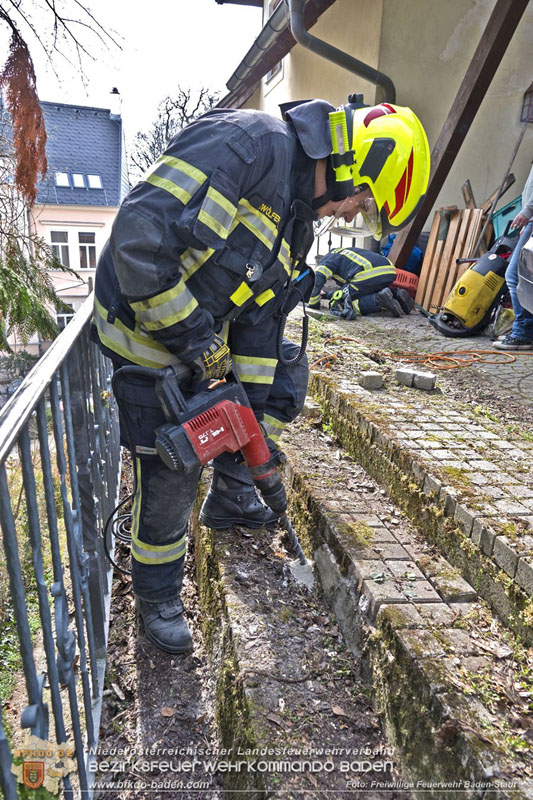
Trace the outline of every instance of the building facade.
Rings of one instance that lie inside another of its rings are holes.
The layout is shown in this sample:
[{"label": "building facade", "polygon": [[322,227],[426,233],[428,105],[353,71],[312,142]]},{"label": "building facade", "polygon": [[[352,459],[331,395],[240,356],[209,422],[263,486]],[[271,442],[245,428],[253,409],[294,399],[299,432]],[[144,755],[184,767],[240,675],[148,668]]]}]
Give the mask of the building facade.
[{"label": "building facade", "polygon": [[[38,195],[30,214],[33,231],[50,245],[60,262],[75,271],[76,276],[61,272],[50,272],[57,293],[68,308],[57,313],[57,322],[61,330],[90,293],[99,254],[109,236],[111,227],[121,201],[128,189],[122,120],[118,108],[107,109],[47,102],[41,102],[46,125],[48,170],[45,178],[38,185]],[[31,352],[42,350],[42,344],[35,339],[25,348]],[[119,96],[115,93],[112,98],[119,101]]]}]

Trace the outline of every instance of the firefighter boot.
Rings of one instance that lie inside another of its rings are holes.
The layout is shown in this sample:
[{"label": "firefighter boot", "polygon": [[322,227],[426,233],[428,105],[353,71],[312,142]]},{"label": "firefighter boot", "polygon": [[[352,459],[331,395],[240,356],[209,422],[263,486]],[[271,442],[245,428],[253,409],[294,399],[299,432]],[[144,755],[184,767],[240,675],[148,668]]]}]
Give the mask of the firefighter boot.
[{"label": "firefighter boot", "polygon": [[142,619],[147,637],[161,649],[171,653],[186,653],[192,649],[192,638],[183,613],[183,606],[179,598],[167,601],[151,602],[136,597],[136,607],[139,614]]},{"label": "firefighter boot", "polygon": [[375,296],[378,306],[378,310],[386,310],[391,312],[394,317],[402,317],[402,308],[399,302],[394,297],[390,289],[389,288],[385,288],[377,292]]},{"label": "firefighter boot", "polygon": [[274,525],[277,521],[278,517],[272,510],[262,503],[258,496],[254,485],[239,480],[235,477],[220,473],[215,468],[210,488],[202,506],[199,516],[200,522],[210,528],[221,529],[239,526],[256,529]]},{"label": "firefighter boot", "polygon": [[414,309],[415,305],[414,299],[411,296],[405,289],[399,288],[394,288],[392,291],[393,297],[397,300],[401,307],[403,312],[407,315]]}]

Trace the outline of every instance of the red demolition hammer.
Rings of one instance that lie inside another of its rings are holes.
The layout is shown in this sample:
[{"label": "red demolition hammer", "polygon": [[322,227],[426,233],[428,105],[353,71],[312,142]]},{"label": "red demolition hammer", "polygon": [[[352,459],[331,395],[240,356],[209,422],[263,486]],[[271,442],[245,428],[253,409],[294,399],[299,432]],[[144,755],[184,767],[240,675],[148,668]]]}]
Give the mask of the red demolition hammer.
[{"label": "red demolition hammer", "polygon": [[279,522],[286,531],[291,545],[301,564],[307,563],[299,541],[286,513],[287,503],[286,494],[278,468],[279,456],[271,453],[262,430],[255,416],[241,383],[235,378],[198,393],[186,400],[180,388],[180,383],[191,376],[191,370],[181,363],[161,369],[152,369],[134,366],[123,367],[115,373],[137,373],[156,380],[155,387],[167,422],[156,430],[155,448],[167,468],[188,473],[207,463],[224,452],[234,453],[240,450],[252,477],[265,502],[276,514],[280,515]]}]

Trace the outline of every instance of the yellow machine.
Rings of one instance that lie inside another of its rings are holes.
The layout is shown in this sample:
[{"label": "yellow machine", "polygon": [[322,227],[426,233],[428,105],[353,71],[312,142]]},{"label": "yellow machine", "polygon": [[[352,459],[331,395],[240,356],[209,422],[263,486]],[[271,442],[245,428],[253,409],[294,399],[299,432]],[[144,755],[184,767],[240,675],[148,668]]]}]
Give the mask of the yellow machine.
[{"label": "yellow machine", "polygon": [[448,296],[441,311],[428,317],[429,321],[439,332],[448,337],[463,337],[477,334],[487,325],[506,293],[505,274],[510,256],[518,240],[517,231],[508,236],[509,223],[504,234],[498,238],[490,250],[476,261],[458,280]]}]

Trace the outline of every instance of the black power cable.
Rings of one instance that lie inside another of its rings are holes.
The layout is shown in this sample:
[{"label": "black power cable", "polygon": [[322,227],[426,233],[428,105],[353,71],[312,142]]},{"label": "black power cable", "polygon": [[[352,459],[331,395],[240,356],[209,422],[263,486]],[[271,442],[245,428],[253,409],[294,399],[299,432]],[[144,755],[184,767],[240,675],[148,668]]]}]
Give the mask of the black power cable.
[{"label": "black power cable", "polygon": [[298,353],[292,359],[286,359],[283,354],[282,345],[288,313],[281,311],[280,315],[276,341],[276,355],[278,360],[283,366],[288,367],[293,366],[299,363],[305,355],[308,341],[308,327],[309,321],[302,290],[297,284],[305,277],[309,274],[310,270],[307,267],[292,285],[288,285],[287,292],[292,291],[298,294],[302,303],[303,310],[302,333],[300,345]]},{"label": "black power cable", "polygon": [[[111,522],[121,507],[134,496],[136,487],[134,485],[134,491],[124,499],[113,509],[106,522],[102,532],[104,549],[106,557],[114,569],[125,575],[131,575],[131,571],[123,568],[114,561],[110,553],[107,538],[108,530]],[[129,535],[122,533],[120,529],[124,527],[131,518],[131,513],[121,515],[116,519],[112,531],[114,537],[126,543],[131,543],[131,532]],[[136,479],[133,483],[136,484]]]},{"label": "black power cable", "polygon": [[276,340],[276,355],[280,363],[286,367],[294,366],[300,362],[304,356],[306,351],[308,338],[308,315],[302,298],[304,314],[302,325],[302,333],[300,345],[298,353],[292,358],[288,359],[283,356],[282,345],[286,323],[288,315],[281,313]]}]

